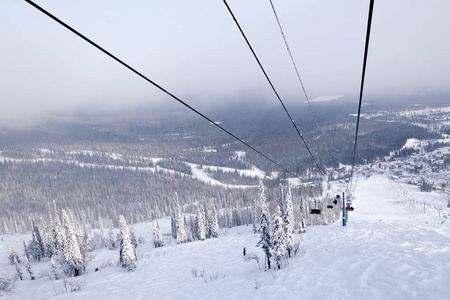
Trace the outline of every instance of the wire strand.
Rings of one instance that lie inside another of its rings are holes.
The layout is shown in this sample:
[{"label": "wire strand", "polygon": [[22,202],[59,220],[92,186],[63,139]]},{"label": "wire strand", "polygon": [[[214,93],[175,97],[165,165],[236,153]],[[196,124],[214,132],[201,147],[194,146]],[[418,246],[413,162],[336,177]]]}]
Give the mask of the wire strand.
[{"label": "wire strand", "polygon": [[367,60],[369,44],[372,19],[374,3],[374,0],[370,0],[368,19],[366,37],[365,43],[365,47],[363,63],[361,83],[360,89],[359,102],[357,118],[356,130],[354,146],[351,172],[350,179],[350,186],[349,190],[351,191],[352,184],[355,164],[358,136],[360,120],[361,109],[362,105],[362,101],[364,85],[365,75]]},{"label": "wire strand", "polygon": [[238,28],[246,42],[258,64],[264,75],[271,87],[279,101],[294,127],[296,131],[303,143],[318,170],[327,183],[331,186],[330,182],[329,182],[324,173],[318,164],[315,158],[306,142],[287,109],[282,100],[271,81],[261,63],[242,29],[227,2],[224,0],[224,3]]},{"label": "wire strand", "polygon": [[139,72],[112,54],[80,33],[51,14],[33,2],[29,0],[24,1],[28,3],[49,17],[81,38],[116,61],[136,74],[145,80],[183,105],[211,123],[212,124],[226,133],[243,144],[274,164],[287,173],[292,175],[300,179],[298,175],[290,171],[286,168],[252,146],[240,138],[235,135],[212,120],[206,116],[162,87]]},{"label": "wire strand", "polygon": [[[312,115],[317,129],[320,134],[325,135],[324,131],[321,129],[318,123],[318,119],[316,115],[313,110],[311,103],[305,88],[302,80],[301,79],[297,66],[294,59],[282,27],[278,15],[274,6],[272,0],[269,0],[275,17],[281,34],[285,45],[289,55],[297,76],[298,80],[300,84],[306,99],[310,110]],[[340,162],[340,160],[330,153],[324,141],[322,139],[322,143],[327,153],[330,157],[338,162]]]}]

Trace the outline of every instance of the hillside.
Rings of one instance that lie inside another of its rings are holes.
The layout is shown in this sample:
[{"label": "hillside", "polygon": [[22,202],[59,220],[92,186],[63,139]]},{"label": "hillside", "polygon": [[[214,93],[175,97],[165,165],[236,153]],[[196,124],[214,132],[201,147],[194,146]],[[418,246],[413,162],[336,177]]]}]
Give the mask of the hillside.
[{"label": "hillside", "polygon": [[[255,247],[259,236],[252,233],[251,225],[222,230],[219,238],[178,245],[174,242],[161,248],[154,249],[151,240],[151,223],[136,224],[136,233],[147,241],[137,247],[138,259],[137,269],[130,273],[115,265],[119,255],[115,250],[96,250],[85,275],[67,281],[82,284],[81,291],[63,294],[63,280],[51,281],[44,277],[34,281],[28,280],[18,281],[14,290],[3,296],[7,299],[78,299],[82,298],[135,299],[281,299],[296,297],[307,299],[449,299],[450,289],[447,283],[450,275],[450,242],[449,224],[446,220],[450,212],[450,208],[445,208],[447,200],[444,194],[415,192],[418,188],[391,181],[383,174],[377,174],[368,179],[360,178],[356,185],[353,204],[355,211],[351,212],[346,228],[339,221],[327,226],[310,226],[305,234],[297,236],[302,240],[297,255],[289,259],[281,270],[264,270],[262,249]],[[25,236],[2,236],[0,247],[0,265],[2,270],[14,272],[14,266],[7,263],[6,244],[13,244],[19,250]],[[247,255],[253,253],[259,256],[259,269],[256,261],[243,262],[242,248],[247,247]],[[43,272],[49,268],[48,262],[34,264],[35,273]],[[170,230],[169,219],[162,219],[162,231],[167,234]],[[436,203],[444,208],[440,213],[435,209]],[[412,206],[411,199],[415,199],[416,206]],[[93,271],[100,266],[98,273]]]}]

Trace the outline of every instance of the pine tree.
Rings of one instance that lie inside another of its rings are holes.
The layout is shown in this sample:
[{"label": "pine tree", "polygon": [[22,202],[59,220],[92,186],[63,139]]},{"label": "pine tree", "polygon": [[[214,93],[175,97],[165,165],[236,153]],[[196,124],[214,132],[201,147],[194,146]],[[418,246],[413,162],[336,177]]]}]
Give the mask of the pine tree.
[{"label": "pine tree", "polygon": [[24,254],[26,259],[29,260],[30,258],[29,248],[27,246],[24,240],[23,239]]},{"label": "pine tree", "polygon": [[210,214],[209,225],[210,223],[209,227],[211,232],[211,237],[216,238],[219,236],[219,229],[218,216],[215,205],[214,207],[213,205],[211,216]]},{"label": "pine tree", "polygon": [[20,259],[18,254],[15,249],[14,246],[11,246],[7,245],[8,257],[9,260],[11,264],[15,264],[15,260],[16,261],[19,263],[20,263]]},{"label": "pine tree", "polygon": [[84,267],[83,258],[81,253],[79,244],[77,236],[76,237],[75,227],[71,219],[64,210],[62,211],[63,217],[63,221],[65,229],[66,235],[66,246],[64,250],[64,254],[66,266],[66,274],[69,276],[76,276],[80,275],[81,271]]},{"label": "pine tree", "polygon": [[123,215],[119,215],[119,222],[121,238],[120,243],[120,260],[122,267],[126,268],[130,271],[133,271],[136,267],[135,263],[136,259],[130,237],[128,231],[128,227],[125,219]]},{"label": "pine tree", "polygon": [[152,232],[155,249],[156,248],[164,246],[162,236],[159,224],[157,219],[155,224],[155,222],[152,223]]},{"label": "pine tree", "polygon": [[176,211],[176,218],[177,238],[177,242],[180,243],[186,243],[188,240],[187,236],[186,231],[184,220],[179,204],[177,204]]},{"label": "pine tree", "polygon": [[288,256],[290,257],[295,243],[294,232],[294,214],[293,209],[292,196],[290,186],[288,183],[288,191],[286,195],[286,217],[284,221],[285,223],[285,230],[286,234],[287,246]]},{"label": "pine tree", "polygon": [[111,249],[115,249],[117,246],[116,238],[115,237],[113,223],[111,219],[109,221],[109,241]]},{"label": "pine tree", "polygon": [[101,232],[101,235],[103,247],[107,248],[108,244],[104,229],[102,220],[103,219],[99,218],[99,224]]},{"label": "pine tree", "polygon": [[136,235],[135,230],[132,224],[130,224],[130,239],[133,246],[135,250],[136,249],[138,245],[138,241]]},{"label": "pine tree", "polygon": [[59,256],[59,261],[62,263],[64,260],[64,253],[66,245],[66,238],[63,233],[62,231],[61,224],[59,217],[57,213],[55,213],[55,219],[54,217],[55,225],[54,229],[55,233],[55,237],[56,236],[54,248],[55,248],[55,254]]},{"label": "pine tree", "polygon": [[197,209],[197,236],[199,240],[205,240],[206,238],[206,228],[205,224],[204,211],[202,206],[200,204]]},{"label": "pine tree", "polygon": [[18,260],[14,257],[14,262],[16,270],[16,271],[17,278],[18,276],[20,280],[23,280],[23,274],[19,266],[19,264]]},{"label": "pine tree", "polygon": [[271,239],[271,243],[273,247],[274,258],[276,263],[279,270],[283,261],[286,255],[286,249],[287,243],[283,220],[281,216],[281,210],[278,205],[278,210],[274,217],[274,224],[273,231]]},{"label": "pine tree", "polygon": [[260,204],[261,208],[260,215],[260,225],[259,230],[260,236],[260,240],[256,246],[261,246],[266,256],[265,260],[269,269],[270,269],[270,259],[271,255],[270,250],[272,246],[271,243],[270,230],[270,226],[269,213],[266,202],[267,202],[265,194],[265,189],[261,180],[260,183],[259,189],[260,197]]},{"label": "pine tree", "polygon": [[254,200],[253,203],[253,231],[255,235],[258,231],[257,227],[258,221],[258,217],[257,208],[258,208],[256,200]]},{"label": "pine tree", "polygon": [[55,280],[58,280],[59,279],[59,275],[57,269],[56,263],[54,259],[53,258],[52,256],[51,261],[51,271],[55,278]]},{"label": "pine tree", "polygon": [[39,229],[35,223],[34,217],[30,217],[30,221],[32,234],[32,240],[30,243],[30,253],[33,258],[39,261],[44,257],[44,247],[43,243]]},{"label": "pine tree", "polygon": [[27,271],[30,276],[30,279],[33,280],[35,279],[34,275],[31,268],[31,264],[30,264],[28,259],[26,257],[25,262],[25,266]]},{"label": "pine tree", "polygon": [[177,232],[176,213],[174,212],[173,216],[171,218],[171,234],[172,238],[177,239]]}]

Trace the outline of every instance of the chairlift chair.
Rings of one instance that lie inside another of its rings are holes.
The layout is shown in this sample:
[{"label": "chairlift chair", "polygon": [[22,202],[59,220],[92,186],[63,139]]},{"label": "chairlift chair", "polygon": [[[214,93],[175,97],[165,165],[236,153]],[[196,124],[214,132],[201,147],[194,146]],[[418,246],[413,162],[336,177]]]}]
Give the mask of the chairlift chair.
[{"label": "chairlift chair", "polygon": [[[314,198],[314,204],[315,202],[314,208],[311,208],[310,210],[310,214],[321,214],[321,209],[319,208],[317,208],[317,201],[311,193],[311,191],[313,187],[314,186],[311,186],[310,191],[309,191],[311,196]],[[320,208],[320,205],[319,206]]]}]

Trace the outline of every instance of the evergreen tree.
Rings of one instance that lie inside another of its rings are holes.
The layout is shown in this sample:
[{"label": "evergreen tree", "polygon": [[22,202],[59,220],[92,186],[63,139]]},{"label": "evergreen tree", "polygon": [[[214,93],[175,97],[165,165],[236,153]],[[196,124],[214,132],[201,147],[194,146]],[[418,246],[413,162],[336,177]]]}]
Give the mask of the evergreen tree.
[{"label": "evergreen tree", "polygon": [[111,249],[115,249],[117,246],[116,238],[115,237],[113,223],[111,219],[109,221],[109,241]]},{"label": "evergreen tree", "polygon": [[28,259],[26,257],[25,259],[25,266],[28,273],[30,275],[30,279],[33,280],[35,279],[34,275],[31,268],[31,265]]},{"label": "evergreen tree", "polygon": [[15,264],[15,260],[16,261],[19,263],[20,263],[20,259],[18,254],[15,249],[14,246],[11,246],[7,245],[8,257],[9,260],[11,264]]},{"label": "evergreen tree", "polygon": [[274,258],[276,262],[278,269],[280,269],[282,262],[286,255],[287,242],[286,237],[283,220],[281,216],[281,210],[278,205],[278,210],[274,217],[274,224],[273,231],[271,239],[271,243],[273,247]]},{"label": "evergreen tree", "polygon": [[255,235],[258,231],[257,225],[258,223],[258,215],[257,210],[258,206],[256,200],[253,200],[253,231]]},{"label": "evergreen tree", "polygon": [[39,261],[44,257],[44,247],[40,232],[38,227],[35,223],[35,222],[34,218],[30,217],[30,221],[32,233],[32,240],[30,243],[30,253],[33,258]]},{"label": "evergreen tree", "polygon": [[136,257],[134,251],[128,231],[128,227],[125,219],[123,215],[120,215],[119,218],[120,233],[121,237],[120,244],[120,260],[122,267],[127,268],[128,271],[133,271],[136,267],[135,260],[136,262]]},{"label": "evergreen tree", "polygon": [[159,224],[157,219],[155,224],[155,222],[152,223],[152,232],[154,244],[155,248],[161,247],[165,244],[163,244],[163,240]]},{"label": "evergreen tree", "polygon": [[209,226],[211,233],[211,237],[216,238],[219,236],[219,230],[218,215],[216,209],[216,208],[213,204],[213,206],[209,221]]},{"label": "evergreen tree", "polygon": [[294,232],[294,214],[293,209],[292,196],[290,186],[288,182],[288,190],[286,196],[286,217],[284,221],[285,223],[285,228],[287,244],[286,245],[287,247],[288,257],[290,257],[295,243]]},{"label": "evergreen tree", "polygon": [[99,224],[101,232],[101,235],[103,247],[107,248],[108,246],[108,244],[106,236],[103,225],[102,219],[100,217],[99,219]]},{"label": "evergreen tree", "polygon": [[206,238],[206,227],[205,225],[206,221],[204,215],[204,211],[202,205],[199,205],[197,209],[197,219],[196,217],[197,223],[197,236],[199,240],[205,240]]},{"label": "evergreen tree", "polygon": [[180,243],[186,243],[188,240],[187,236],[186,231],[184,220],[179,204],[177,204],[176,211],[176,220],[177,238],[177,242]]},{"label": "evergreen tree", "polygon": [[59,217],[57,213],[55,213],[55,219],[54,217],[55,225],[54,229],[56,238],[54,247],[55,249],[55,254],[57,254],[61,263],[64,261],[64,253],[66,245],[66,238],[63,233],[62,231],[61,224]]},{"label": "evergreen tree", "polygon": [[172,238],[177,239],[177,226],[176,215],[175,212],[171,218],[171,234]]},{"label": "evergreen tree", "polygon": [[19,279],[22,280],[23,280],[23,274],[19,266],[19,264],[18,260],[14,257],[14,262],[16,270],[16,274]]},{"label": "evergreen tree", "polygon": [[269,213],[266,202],[267,202],[265,194],[265,189],[261,180],[260,183],[259,189],[260,197],[260,204],[261,208],[260,213],[260,225],[259,230],[260,236],[260,240],[256,246],[261,246],[265,254],[265,261],[267,264],[267,266],[270,270],[270,259],[271,255],[270,250],[272,246],[271,243],[270,230],[270,226]]},{"label": "evergreen tree", "polygon": [[79,244],[77,236],[76,237],[75,227],[67,213],[63,210],[62,212],[64,225],[66,234],[66,245],[64,249],[64,254],[66,267],[65,271],[67,276],[78,276],[84,268],[83,258],[81,253]]},{"label": "evergreen tree", "polygon": [[30,256],[29,249],[26,244],[24,240],[23,239],[24,254],[25,257],[28,261],[30,258]]},{"label": "evergreen tree", "polygon": [[131,223],[130,226],[130,239],[132,244],[134,248],[135,249],[136,249],[138,245],[138,241],[136,235],[134,227]]},{"label": "evergreen tree", "polygon": [[55,278],[55,280],[58,280],[59,279],[59,275],[57,269],[56,263],[54,259],[53,258],[52,256],[51,261],[51,271],[53,275]]}]

